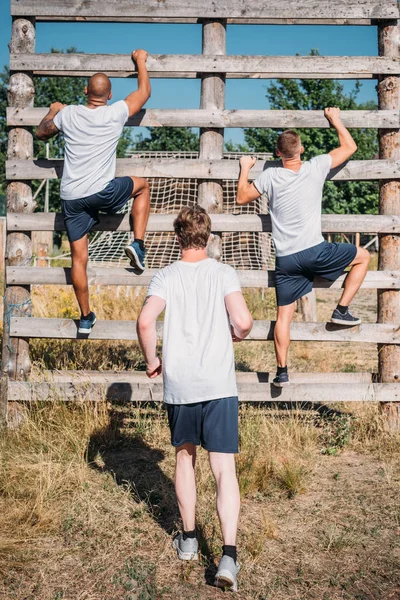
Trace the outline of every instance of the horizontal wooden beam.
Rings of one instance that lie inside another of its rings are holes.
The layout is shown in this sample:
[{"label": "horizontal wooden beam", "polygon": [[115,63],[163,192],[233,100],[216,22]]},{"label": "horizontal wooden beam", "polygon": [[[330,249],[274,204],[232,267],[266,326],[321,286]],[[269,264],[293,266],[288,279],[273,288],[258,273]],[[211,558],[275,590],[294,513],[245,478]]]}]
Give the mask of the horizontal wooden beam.
[{"label": "horizontal wooden beam", "polygon": [[[239,160],[211,160],[172,158],[137,158],[123,159],[117,159],[116,173],[117,177],[134,175],[138,177],[157,178],[234,180],[238,178],[239,172]],[[331,171],[328,178],[335,181],[360,180],[400,179],[400,160],[353,160]],[[47,159],[26,160],[8,159],[6,163],[6,176],[8,180],[52,179],[61,177],[63,168],[63,161],[59,159],[45,160]],[[265,168],[281,166],[281,161],[265,161],[259,160],[251,171],[249,177],[254,180]]]},{"label": "horizontal wooden beam", "polygon": [[[146,109],[140,111],[126,122],[128,126],[165,127],[214,127],[218,128],[245,127],[299,128],[304,127],[329,128],[329,123],[321,110],[226,110],[182,109]],[[346,127],[357,128],[397,128],[400,124],[400,111],[390,110],[353,110],[351,111],[341,111],[341,119]],[[7,125],[12,126],[36,126],[48,112],[48,108],[9,108],[7,110]]]},{"label": "horizontal wooden beam", "polygon": [[[240,402],[292,402],[308,406],[312,403],[320,404],[326,402],[355,401],[394,402],[400,400],[400,384],[388,384],[372,383],[370,374],[327,373],[291,374],[291,385],[285,388],[275,388],[271,383],[272,373],[237,373],[238,394]],[[163,388],[162,379],[150,380],[142,373],[98,373],[97,378],[84,373],[75,376],[66,372],[62,378],[42,382],[8,381],[8,400],[28,402],[41,401],[97,401],[106,400],[114,402],[146,402],[163,400]]]},{"label": "horizontal wooden beam", "polygon": [[11,0],[11,15],[16,16],[34,16],[41,21],[50,18],[89,20],[93,18],[104,20],[112,19],[147,18],[151,22],[156,22],[160,19],[204,18],[249,20],[256,22],[261,19],[307,19],[311,22],[321,19],[394,19],[399,17],[399,10],[395,0],[337,0],[333,3],[328,0],[304,0],[300,3],[295,0],[253,0],[245,2],[241,0],[220,0],[216,2],[212,0],[170,0],[162,2],[158,0],[120,0],[116,3],[105,0],[96,0],[96,2],[85,2],[78,0]]},{"label": "horizontal wooden beam", "polygon": [[[71,271],[69,267],[52,267],[48,268],[38,267],[6,267],[6,285],[71,285]],[[152,277],[158,269],[148,269],[140,276],[134,274],[132,268],[92,266],[87,269],[89,285],[148,286]],[[400,271],[369,271],[362,285],[362,289],[400,289]],[[274,271],[237,270],[241,286],[245,288],[274,288]],[[314,288],[328,288],[337,289],[343,286],[345,275],[341,275],[334,283],[324,279],[315,279]]]},{"label": "horizontal wooden beam", "polygon": [[[396,58],[365,56],[250,56],[187,54],[183,55],[149,55],[147,62],[148,70],[151,77],[168,78],[196,78],[205,73],[226,73],[230,78],[301,78],[368,79],[381,75],[395,75],[400,73],[400,60]],[[10,70],[15,71],[29,71],[36,75],[85,76],[101,71],[113,77],[131,77],[136,75],[135,67],[129,55],[115,54],[79,54],[75,53],[27,54],[10,54]]]},{"label": "horizontal wooden beam", "polygon": [[[122,340],[133,341],[137,340],[136,327],[136,322],[112,320],[108,321],[98,321],[89,336],[78,334],[78,322],[71,319],[43,318],[25,318],[13,317],[10,324],[10,336],[22,338],[88,339],[97,340]],[[396,344],[400,343],[400,326],[396,324],[364,324],[354,327],[348,327],[322,322],[313,323],[293,322],[291,328],[291,340],[296,341],[363,342],[375,343]],[[255,321],[248,340],[273,340],[274,321]],[[163,323],[158,321],[157,325],[159,338],[162,334]]]},{"label": "horizontal wooden beam", "polygon": [[[362,233],[369,234],[398,232],[400,225],[400,215],[366,215],[322,214],[322,233]],[[217,232],[271,232],[271,221],[269,215],[255,214],[212,214],[212,231]],[[7,213],[7,231],[64,231],[65,227],[62,213]],[[131,228],[128,214],[118,214],[116,215],[100,215],[100,222],[93,230],[100,231],[109,231],[130,232]],[[173,225],[176,214],[154,214],[150,215],[147,228],[148,232],[174,232]]]}]

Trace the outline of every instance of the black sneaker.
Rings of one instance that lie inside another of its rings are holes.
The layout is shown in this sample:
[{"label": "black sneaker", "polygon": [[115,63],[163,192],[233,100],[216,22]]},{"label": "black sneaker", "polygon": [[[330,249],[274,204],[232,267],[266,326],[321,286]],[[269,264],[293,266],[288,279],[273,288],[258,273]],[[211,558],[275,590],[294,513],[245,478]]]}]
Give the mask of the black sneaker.
[{"label": "black sneaker", "polygon": [[275,377],[272,381],[272,384],[276,387],[283,387],[287,385],[289,385],[289,377],[287,372],[284,372],[279,374],[277,373]]},{"label": "black sneaker", "polygon": [[342,313],[336,308],[333,312],[331,318],[331,322],[335,324],[349,326],[353,326],[361,324],[361,319],[356,317],[351,314],[349,310],[344,314]]},{"label": "black sneaker", "polygon": [[83,318],[81,316],[79,323],[78,333],[83,334],[90,334],[91,330],[92,329],[96,322],[96,316],[94,312],[90,312],[88,316]]}]

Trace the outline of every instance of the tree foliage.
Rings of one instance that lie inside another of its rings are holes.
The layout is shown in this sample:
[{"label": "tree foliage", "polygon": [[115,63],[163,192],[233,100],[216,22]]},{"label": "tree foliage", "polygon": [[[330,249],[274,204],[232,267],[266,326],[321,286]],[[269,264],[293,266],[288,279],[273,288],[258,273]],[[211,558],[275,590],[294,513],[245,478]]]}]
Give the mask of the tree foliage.
[{"label": "tree foliage", "polygon": [[189,128],[160,127],[161,128],[147,128],[150,133],[150,137],[144,137],[143,134],[138,134],[134,140],[133,147],[134,151],[169,151],[173,152],[186,151],[199,151],[199,136]]},{"label": "tree foliage", "polygon": [[[361,86],[358,81],[350,93],[346,93],[342,84],[334,80],[297,80],[281,79],[269,85],[266,96],[269,101],[271,109],[278,110],[320,110],[328,106],[336,106],[344,110],[375,109],[376,105],[373,101],[362,103],[356,102]],[[341,213],[376,213],[378,208],[378,183],[372,182],[348,181],[350,182],[327,182],[324,188],[323,203],[324,212]],[[302,128],[297,130],[302,140],[305,151],[303,156],[306,161],[313,156],[330,151],[338,146],[338,138],[335,130],[331,129]],[[245,129],[245,145],[240,145],[237,149],[244,151],[265,152],[274,152],[276,147],[276,140],[282,130],[266,128]],[[377,129],[350,129],[350,131],[359,148],[353,158],[357,160],[377,158],[378,150]],[[226,146],[233,151],[234,145]],[[318,54],[314,49],[311,54]]]},{"label": "tree foliage", "polygon": [[[86,100],[84,89],[86,82],[86,78],[80,77],[35,77],[34,83],[35,87],[34,105],[38,107],[48,107],[52,102],[59,101],[65,104],[84,104]],[[7,130],[6,121],[7,89],[9,77],[9,71],[6,66],[0,74],[0,195],[6,194],[5,163],[7,148]],[[56,180],[49,180],[49,205],[51,211],[60,210],[60,199],[59,194],[60,182]],[[62,158],[64,144],[62,136],[58,135],[48,141],[49,145],[49,157],[54,158]],[[131,135],[127,127],[118,144],[117,157],[123,157],[131,143]],[[34,138],[34,157],[39,158],[46,158],[46,143]],[[37,200],[39,209],[43,211],[44,195],[44,190],[38,196]],[[67,48],[66,53],[77,53],[76,47]],[[38,187],[40,182],[34,181],[32,185],[34,192]],[[60,53],[64,51],[52,48],[51,53]]]}]

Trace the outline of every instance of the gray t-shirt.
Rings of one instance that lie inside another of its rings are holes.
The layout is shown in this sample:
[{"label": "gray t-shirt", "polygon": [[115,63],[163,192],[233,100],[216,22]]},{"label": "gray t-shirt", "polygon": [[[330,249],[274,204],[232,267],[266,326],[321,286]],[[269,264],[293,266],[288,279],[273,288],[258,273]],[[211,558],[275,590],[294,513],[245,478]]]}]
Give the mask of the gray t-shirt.
[{"label": "gray t-shirt", "polygon": [[164,402],[172,404],[185,404],[228,397],[237,396],[234,356],[229,317],[225,305],[225,296],[241,290],[236,271],[230,266],[209,258],[196,262],[188,262],[178,261],[164,268],[155,274],[148,289],[147,296],[158,296],[166,301],[163,337],[163,362]]},{"label": "gray t-shirt", "polygon": [[272,167],[266,169],[255,179],[254,184],[260,194],[266,193],[269,200],[269,208],[272,226],[272,235],[276,250],[276,256],[285,256],[315,246],[323,241],[321,230],[321,210],[323,185],[331,168],[332,160],[330,154],[323,154],[303,163],[298,173],[289,169],[281,167],[276,168]]},{"label": "gray t-shirt", "polygon": [[54,124],[63,133],[65,142],[63,174],[61,184],[60,193],[62,200],[72,200],[89,196],[103,190],[111,180],[115,178],[117,145],[125,124],[129,116],[129,111],[126,102],[122,100],[109,105],[91,109],[84,105],[70,105],[61,110],[54,118]]}]

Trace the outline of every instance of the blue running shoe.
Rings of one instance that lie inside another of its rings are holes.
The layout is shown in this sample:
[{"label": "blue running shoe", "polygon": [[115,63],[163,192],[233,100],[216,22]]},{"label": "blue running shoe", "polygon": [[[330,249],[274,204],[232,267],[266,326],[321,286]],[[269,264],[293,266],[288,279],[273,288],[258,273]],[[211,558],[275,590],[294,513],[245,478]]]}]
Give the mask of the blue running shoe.
[{"label": "blue running shoe", "polygon": [[125,247],[125,253],[130,261],[130,265],[134,270],[135,274],[142,274],[145,269],[145,260],[146,250],[140,248],[139,243],[134,240],[132,243]]},{"label": "blue running shoe", "polygon": [[331,322],[335,324],[347,326],[355,326],[361,324],[361,319],[352,315],[348,309],[343,315],[337,308],[333,312],[331,318]]},{"label": "blue running shoe", "polygon": [[78,333],[83,334],[90,334],[91,331],[96,322],[96,316],[94,312],[90,312],[88,316],[84,317],[81,317],[79,323]]},{"label": "blue running shoe", "polygon": [[272,384],[276,387],[283,387],[289,385],[289,377],[287,372],[286,372],[278,374],[278,372],[275,377],[272,381]]}]

